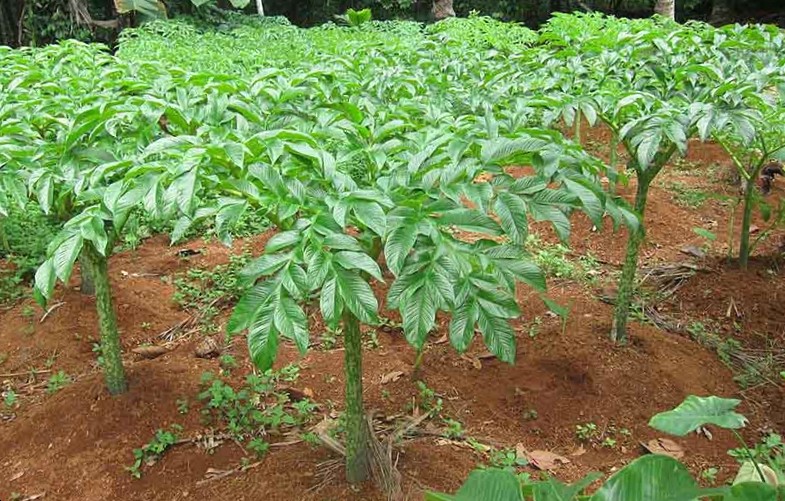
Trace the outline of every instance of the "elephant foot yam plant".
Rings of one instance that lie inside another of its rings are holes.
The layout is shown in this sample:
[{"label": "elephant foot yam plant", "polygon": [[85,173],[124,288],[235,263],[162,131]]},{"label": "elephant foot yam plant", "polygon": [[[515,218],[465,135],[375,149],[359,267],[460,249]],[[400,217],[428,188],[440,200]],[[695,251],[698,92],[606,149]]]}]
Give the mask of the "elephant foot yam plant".
[{"label": "elephant foot yam plant", "polygon": [[[400,311],[405,337],[421,359],[428,336],[433,331],[439,310],[450,315],[449,341],[460,352],[467,350],[478,331],[487,347],[498,359],[512,364],[516,356],[515,334],[509,322],[521,313],[515,298],[515,283],[522,282],[542,293],[546,289],[543,275],[522,246],[528,233],[528,219],[551,222],[560,236],[566,238],[569,232],[568,212],[581,208],[598,221],[602,216],[607,200],[581,169],[597,163],[576,161],[588,159],[548,131],[531,131],[530,135],[463,146],[458,159],[445,154],[450,144],[445,140],[400,164],[389,168],[375,186],[348,188],[342,176],[327,180],[312,171],[299,181],[312,189],[321,184],[321,197],[307,197],[297,210],[298,218],[269,240],[262,256],[252,261],[242,274],[249,287],[236,306],[228,327],[231,334],[247,330],[249,350],[256,365],[264,371],[272,365],[283,338],[291,340],[303,354],[309,347],[309,326],[302,304],[313,299],[328,327],[344,331],[345,375],[346,472],[349,482],[361,482],[369,476],[368,431],[363,404],[361,324],[377,325],[379,305],[370,282],[387,283],[386,308]],[[515,161],[527,161],[540,167],[539,174],[515,180],[499,166]],[[481,172],[493,173],[493,182],[474,183]],[[327,173],[329,153],[322,152],[317,163]],[[461,239],[458,229],[479,237],[470,242]],[[467,198],[476,202],[476,208],[468,208],[463,202]]]}]

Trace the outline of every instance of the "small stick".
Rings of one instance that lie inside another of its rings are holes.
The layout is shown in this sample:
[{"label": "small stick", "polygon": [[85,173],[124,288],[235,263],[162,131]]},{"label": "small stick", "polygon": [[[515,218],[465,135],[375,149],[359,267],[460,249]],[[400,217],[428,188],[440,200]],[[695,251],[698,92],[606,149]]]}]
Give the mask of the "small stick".
[{"label": "small stick", "polygon": [[221,479],[237,473],[241,473],[251,469],[259,466],[263,462],[258,460],[258,462],[250,464],[246,466],[239,466],[233,469],[225,471],[210,477],[201,480],[196,483],[197,486],[200,486],[215,480]]},{"label": "small stick", "polygon": [[65,304],[65,302],[60,302],[53,304],[44,314],[39,321],[41,325],[49,315],[54,311]]},{"label": "small stick", "polygon": [[22,372],[4,374],[0,374],[0,378],[4,378],[17,377],[31,375],[46,374],[51,372],[51,370],[37,370],[33,369],[28,371]]}]

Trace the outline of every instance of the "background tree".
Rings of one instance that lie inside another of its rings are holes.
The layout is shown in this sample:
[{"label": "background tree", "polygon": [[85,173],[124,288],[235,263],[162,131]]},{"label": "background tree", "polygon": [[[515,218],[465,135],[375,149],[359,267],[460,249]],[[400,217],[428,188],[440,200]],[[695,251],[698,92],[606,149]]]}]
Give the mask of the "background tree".
[{"label": "background tree", "polygon": [[453,5],[453,0],[434,0],[432,11],[434,19],[438,21],[450,17],[455,17],[456,15]]},{"label": "background tree", "polygon": [[656,13],[670,19],[675,19],[675,0],[657,0],[655,7],[655,13]]}]

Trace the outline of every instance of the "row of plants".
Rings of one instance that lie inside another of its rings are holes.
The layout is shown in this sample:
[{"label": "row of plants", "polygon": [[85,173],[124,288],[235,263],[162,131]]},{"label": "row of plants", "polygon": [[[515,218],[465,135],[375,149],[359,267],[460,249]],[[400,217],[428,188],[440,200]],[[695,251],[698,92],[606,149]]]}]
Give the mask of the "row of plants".
[{"label": "row of plants", "polygon": [[[732,27],[718,30],[699,24],[680,26],[659,20],[633,23],[595,16],[558,17],[535,37],[510,37],[506,25],[472,19],[425,30],[414,23],[367,23],[355,28],[324,27],[308,31],[271,21],[245,23],[226,33],[200,30],[184,23],[153,23],[127,34],[116,58],[99,46],[70,42],[41,49],[0,50],[0,87],[6,97],[0,146],[5,206],[33,201],[60,228],[35,276],[35,295],[42,303],[52,298],[57,280],[67,284],[78,261],[84,290],[95,294],[107,388],[115,395],[127,389],[107,264],[135,213],[170,226],[173,242],[205,222],[229,245],[235,224],[248,212],[267,220],[279,230],[241,275],[245,288],[228,326],[233,335],[247,332],[250,354],[260,370],[271,368],[281,343],[289,339],[303,354],[311,344],[304,303],[317,303],[327,326],[343,328],[345,339],[347,478],[356,483],[369,474],[368,433],[363,407],[361,325],[379,323],[378,284],[389,283],[383,306],[400,312],[405,337],[417,352],[419,364],[439,311],[449,316],[449,342],[462,353],[478,333],[491,353],[507,363],[516,360],[515,334],[509,322],[522,314],[514,295],[518,282],[535,289],[553,312],[567,313],[547,298],[544,276],[525,244],[531,221],[548,221],[561,240],[568,242],[572,212],[582,211],[599,227],[607,216],[630,233],[612,337],[624,340],[650,183],[677,153],[686,153],[691,137],[714,138],[735,154],[752,187],[760,165],[743,161],[744,154],[767,159],[782,153],[778,86],[782,86],[782,33],[765,27]],[[624,181],[627,175],[613,154],[609,165],[587,154],[580,145],[581,125],[606,124],[638,180],[634,208],[603,187],[602,180]],[[740,262],[748,260],[749,215],[758,199],[754,188],[745,190]],[[516,179],[504,167],[529,164],[533,173]],[[479,22],[488,44],[464,39],[463,32],[475,33]],[[567,140],[559,130],[569,127],[576,141]]]}]

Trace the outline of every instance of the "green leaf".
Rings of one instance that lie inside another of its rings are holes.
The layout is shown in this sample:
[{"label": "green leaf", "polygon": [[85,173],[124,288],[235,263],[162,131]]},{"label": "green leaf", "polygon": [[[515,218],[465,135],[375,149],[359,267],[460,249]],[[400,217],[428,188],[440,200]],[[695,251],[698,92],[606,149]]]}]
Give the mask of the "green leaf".
[{"label": "green leaf", "polygon": [[422,286],[412,291],[408,291],[402,297],[400,301],[400,307],[404,332],[407,340],[418,351],[422,349],[429,333],[433,329],[435,322],[435,316],[438,309],[439,300],[435,293],[435,289],[432,284],[426,282]]},{"label": "green leaf", "polygon": [[596,227],[601,225],[604,212],[603,205],[598,196],[590,189],[586,186],[588,183],[581,181],[577,181],[564,177],[563,181],[568,190],[580,199],[584,210]]},{"label": "green leaf", "polygon": [[263,306],[269,302],[270,296],[275,287],[274,281],[268,281],[256,285],[245,292],[240,298],[232,313],[227,325],[227,331],[231,334],[235,334],[249,328],[255,317]]},{"label": "green leaf", "polygon": [[365,253],[349,251],[340,251],[334,254],[333,262],[348,270],[360,270],[367,273],[382,283],[384,280],[379,265],[369,256]]},{"label": "green leaf", "polygon": [[501,226],[507,236],[515,243],[521,245],[524,243],[528,235],[528,224],[526,206],[525,202],[519,197],[508,192],[500,192],[498,195],[494,205],[494,211],[499,218]]},{"label": "green leaf", "polygon": [[[40,265],[36,272],[34,281],[35,285],[35,290],[39,293],[44,302],[50,298],[57,278],[55,271],[53,260],[50,258]],[[37,301],[40,303],[43,301]]]},{"label": "green leaf", "polygon": [[474,470],[456,494],[452,495],[428,492],[425,497],[426,501],[523,501],[520,483],[514,474],[505,470],[495,469]]},{"label": "green leaf", "polygon": [[343,302],[337,284],[337,278],[334,276],[326,280],[321,290],[320,297],[320,310],[326,324],[335,329],[340,323],[343,310]]},{"label": "green leaf", "polygon": [[373,324],[377,323],[378,304],[375,296],[369,284],[356,272],[352,272],[341,270],[336,270],[336,282],[342,301],[357,318],[361,322],[367,324]]},{"label": "green leaf", "polygon": [[762,482],[744,482],[732,486],[727,494],[721,499],[724,501],[781,501],[782,498],[778,496],[778,492],[776,487]]},{"label": "green leaf", "polygon": [[358,220],[376,234],[380,236],[384,236],[386,232],[386,216],[384,210],[379,204],[371,202],[356,202],[353,206],[354,213]]},{"label": "green leaf", "polygon": [[572,501],[577,499],[578,495],[591,485],[595,481],[603,476],[598,473],[589,473],[585,477],[574,484],[565,484],[550,476],[545,482],[539,482],[524,488],[524,493],[533,495],[533,501]]},{"label": "green leaf", "polygon": [[516,354],[515,334],[506,318],[495,317],[482,308],[478,308],[478,327],[483,336],[484,342],[489,351],[502,361],[510,364],[514,363]]},{"label": "green leaf", "polygon": [[385,244],[385,256],[388,267],[396,276],[400,274],[402,268],[407,257],[414,246],[417,236],[416,225],[405,223],[395,227],[389,235]]},{"label": "green leaf", "polygon": [[240,273],[241,278],[248,280],[252,280],[261,276],[272,275],[283,267],[291,258],[291,253],[279,253],[275,254],[265,254],[251,261]]},{"label": "green leaf", "polygon": [[612,476],[590,499],[590,501],[644,501],[691,500],[697,498],[698,486],[685,466],[678,461],[668,456],[655,454],[643,456],[637,459]]},{"label": "green leaf", "polygon": [[731,429],[738,429],[746,425],[748,419],[733,410],[740,404],[740,400],[722,398],[714,396],[702,397],[690,395],[681,404],[671,411],[660,413],[651,418],[649,425],[658,430],[678,436],[683,436],[707,424],[713,424],[722,428]]},{"label": "green leaf", "polygon": [[306,315],[298,304],[289,297],[282,294],[275,303],[273,316],[276,329],[284,336],[295,341],[296,346],[301,354],[306,353],[309,343],[309,338]]},{"label": "green leaf", "polygon": [[242,9],[246,7],[250,2],[250,0],[229,0],[233,7],[238,9]]},{"label": "green leaf", "polygon": [[267,305],[258,312],[253,321],[249,326],[248,341],[249,352],[254,363],[260,370],[265,371],[271,368],[276,357],[278,349],[278,333],[274,324],[274,314],[275,308],[271,305]]},{"label": "green leaf", "polygon": [[80,232],[79,234],[74,234],[64,240],[60,244],[53,252],[52,259],[56,275],[62,282],[67,283],[70,277],[75,261],[77,260],[83,244],[83,239]]},{"label": "green leaf", "polygon": [[477,209],[459,208],[443,212],[439,215],[438,224],[445,226],[456,226],[466,231],[481,233],[494,236],[502,234],[499,225],[490,217]]},{"label": "green leaf", "polygon": [[472,302],[468,302],[458,307],[453,313],[449,327],[449,336],[451,344],[458,352],[462,353],[466,351],[470,345],[474,337],[478,313],[476,305]]}]

